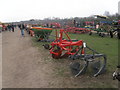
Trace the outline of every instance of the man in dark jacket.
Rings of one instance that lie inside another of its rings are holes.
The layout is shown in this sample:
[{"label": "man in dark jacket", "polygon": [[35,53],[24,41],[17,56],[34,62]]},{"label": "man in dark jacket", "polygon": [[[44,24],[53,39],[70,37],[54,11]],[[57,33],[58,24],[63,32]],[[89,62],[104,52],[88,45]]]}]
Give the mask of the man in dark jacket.
[{"label": "man in dark jacket", "polygon": [[12,23],[11,28],[14,33],[14,25]]},{"label": "man in dark jacket", "polygon": [[21,24],[20,28],[21,32],[21,34],[24,38],[24,31],[25,27],[24,24]]}]

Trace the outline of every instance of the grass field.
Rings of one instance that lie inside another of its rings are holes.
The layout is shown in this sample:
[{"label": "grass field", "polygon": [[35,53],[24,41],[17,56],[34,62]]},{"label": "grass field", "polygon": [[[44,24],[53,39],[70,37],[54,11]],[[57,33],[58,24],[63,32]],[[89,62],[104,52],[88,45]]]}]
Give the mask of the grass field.
[{"label": "grass field", "polygon": [[[77,87],[79,87],[79,83],[84,86],[85,85],[86,85],[85,87],[91,88],[95,87],[100,88],[114,88],[118,87],[118,82],[112,80],[112,74],[115,69],[116,69],[116,65],[118,65],[118,39],[116,38],[105,37],[101,37],[97,35],[95,35],[95,34],[91,36],[87,34],[70,34],[68,35],[72,38],[70,39],[75,39],[82,40],[87,43],[87,45],[98,52],[106,55],[107,57],[107,72],[103,75],[98,76],[100,77],[95,78],[90,76],[90,78],[88,74],[84,75],[84,78],[82,75],[82,78],[80,77],[79,76],[77,81],[76,78],[71,81],[71,83],[74,82],[73,84]],[[47,62],[51,62],[54,63],[55,67],[55,73],[54,73],[56,77],[61,77],[66,79],[66,81],[73,75],[70,73],[69,66],[70,61],[67,59],[63,59],[59,60],[59,59],[57,60],[53,59],[49,53],[49,51],[44,49],[42,46],[42,45],[46,43],[40,42],[36,42],[36,38],[32,38],[33,42],[34,42],[33,45],[37,47],[39,47],[39,49],[43,55],[43,59],[46,60],[46,64]],[[81,81],[83,82],[85,83],[81,83]],[[54,34],[54,32],[51,33]],[[47,57],[44,56],[49,56]]]}]

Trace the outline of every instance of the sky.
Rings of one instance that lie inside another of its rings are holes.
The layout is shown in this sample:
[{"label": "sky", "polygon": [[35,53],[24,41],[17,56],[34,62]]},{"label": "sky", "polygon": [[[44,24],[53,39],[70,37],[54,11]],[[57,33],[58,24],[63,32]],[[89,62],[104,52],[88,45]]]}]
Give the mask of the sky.
[{"label": "sky", "polygon": [[87,17],[93,15],[103,15],[105,11],[109,11],[111,13],[109,14],[114,14],[118,12],[118,3],[120,0],[0,0],[0,21],[3,22],[12,22],[28,20],[33,19],[40,19],[56,17],[63,18],[80,17]]}]

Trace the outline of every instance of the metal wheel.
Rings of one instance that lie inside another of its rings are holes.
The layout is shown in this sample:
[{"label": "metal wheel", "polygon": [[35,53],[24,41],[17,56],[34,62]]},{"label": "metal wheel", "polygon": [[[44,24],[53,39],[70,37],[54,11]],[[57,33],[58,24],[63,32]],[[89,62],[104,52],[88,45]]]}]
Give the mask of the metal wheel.
[{"label": "metal wheel", "polygon": [[57,53],[57,56],[56,54],[52,54],[52,57],[55,59],[59,59],[61,57],[62,51],[58,49],[54,50],[53,52]]},{"label": "metal wheel", "polygon": [[88,61],[83,60],[79,60],[79,61],[71,63],[70,66],[71,71],[74,76],[75,74],[75,78],[76,77],[85,73],[87,69],[88,65]]},{"label": "metal wheel", "polygon": [[92,35],[92,32],[90,32],[89,35]]},{"label": "metal wheel", "polygon": [[48,44],[44,44],[46,45],[43,45],[45,49],[50,49],[50,45]]},{"label": "metal wheel", "polygon": [[93,62],[92,61],[93,65],[92,63],[93,74],[95,77],[106,72],[106,59],[107,61],[106,56],[102,55],[101,54],[98,58],[97,56]]}]

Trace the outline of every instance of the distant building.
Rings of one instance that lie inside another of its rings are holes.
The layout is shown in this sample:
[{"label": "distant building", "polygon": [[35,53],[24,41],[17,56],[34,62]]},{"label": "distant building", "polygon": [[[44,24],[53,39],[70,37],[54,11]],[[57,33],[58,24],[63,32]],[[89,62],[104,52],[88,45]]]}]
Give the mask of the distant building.
[{"label": "distant building", "polygon": [[118,13],[120,16],[120,0],[118,3]]},{"label": "distant building", "polygon": [[103,15],[108,16],[110,15],[109,11],[105,11]]}]

